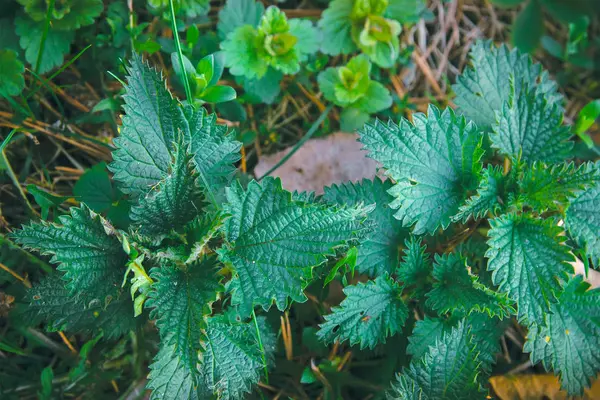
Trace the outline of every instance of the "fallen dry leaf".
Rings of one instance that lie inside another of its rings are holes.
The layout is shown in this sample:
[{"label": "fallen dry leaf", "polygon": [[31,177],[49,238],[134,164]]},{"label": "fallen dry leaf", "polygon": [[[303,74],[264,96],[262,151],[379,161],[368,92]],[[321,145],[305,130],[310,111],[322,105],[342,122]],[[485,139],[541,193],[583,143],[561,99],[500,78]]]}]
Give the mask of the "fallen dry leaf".
[{"label": "fallen dry leaf", "polygon": [[[566,392],[560,390],[560,384],[556,376],[549,374],[542,374],[538,375],[527,375],[495,376],[489,379],[493,394],[497,398],[501,400],[562,400],[571,399]],[[582,397],[576,397],[575,399],[589,400],[600,399],[600,380],[597,379],[594,383],[591,388],[587,389]]]}]

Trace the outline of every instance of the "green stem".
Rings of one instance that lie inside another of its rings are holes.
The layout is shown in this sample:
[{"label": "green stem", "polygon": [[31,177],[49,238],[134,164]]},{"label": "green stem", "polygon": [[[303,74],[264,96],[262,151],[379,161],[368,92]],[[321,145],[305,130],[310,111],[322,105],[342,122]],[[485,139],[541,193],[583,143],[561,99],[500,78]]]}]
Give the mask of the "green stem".
[{"label": "green stem", "polygon": [[260,330],[258,324],[258,323],[254,309],[252,309],[252,318],[255,326],[257,338],[260,350],[264,369],[265,379],[265,384],[269,384],[268,366],[267,365],[265,353],[261,337]]},{"label": "green stem", "polygon": [[45,24],[41,39],[40,46],[36,62],[35,68],[35,72],[38,73],[41,63],[43,53],[45,48],[45,44],[47,36],[49,29],[51,17],[51,13],[54,7],[55,0],[50,0],[47,10]]},{"label": "green stem", "polygon": [[314,123],[306,134],[294,147],[291,151],[270,169],[257,180],[258,181],[271,174],[291,158],[312,136],[316,131],[318,127],[324,120],[332,109],[333,105],[329,105]]},{"label": "green stem", "polygon": [[6,172],[9,176],[20,195],[28,208],[29,214],[32,216],[36,216],[37,214],[31,205],[21,187],[21,185],[8,160],[5,153],[5,149],[12,138],[17,131],[17,129],[13,129],[9,134],[4,140],[0,146],[0,160],[4,163],[6,168]]},{"label": "green stem", "polygon": [[177,26],[175,15],[173,0],[169,0],[170,9],[172,22],[172,28],[174,36],[175,42],[176,50],[180,64],[181,72],[183,78],[186,95],[188,102],[193,108],[193,99],[189,82],[187,77],[187,73],[185,69],[179,36]]}]

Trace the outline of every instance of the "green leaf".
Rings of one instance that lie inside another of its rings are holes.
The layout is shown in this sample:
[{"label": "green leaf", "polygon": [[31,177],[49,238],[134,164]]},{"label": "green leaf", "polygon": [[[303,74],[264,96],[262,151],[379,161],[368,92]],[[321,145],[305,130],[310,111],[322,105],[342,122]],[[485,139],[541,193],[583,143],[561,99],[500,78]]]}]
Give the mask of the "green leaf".
[{"label": "green leaf", "polygon": [[135,197],[139,197],[144,195],[168,174],[174,154],[174,145],[177,141],[178,131],[182,123],[183,116],[182,112],[167,89],[160,72],[148,66],[139,55],[134,54],[130,62],[128,69],[129,76],[124,97],[125,103],[124,108],[125,112],[120,136],[113,140],[116,148],[113,152],[113,161],[108,168],[113,172],[120,190]]},{"label": "green leaf", "polygon": [[199,354],[203,352],[203,330],[206,326],[206,317],[210,315],[212,302],[216,301],[218,293],[223,291],[216,275],[216,259],[208,258],[202,261],[183,267],[172,265],[165,265],[159,268],[154,268],[151,272],[151,276],[155,281],[150,292],[147,307],[152,308],[150,318],[155,319],[161,335],[163,346],[174,346],[174,350],[182,363],[191,371],[196,371],[196,366],[199,361]]},{"label": "green leaf", "polygon": [[392,384],[392,388],[388,395],[388,399],[415,399],[430,400],[484,399],[485,395],[478,380],[480,362],[478,349],[474,342],[470,331],[465,323],[461,323],[448,333],[444,333],[429,349],[421,359],[413,361],[409,368],[404,369],[402,374],[397,375],[397,382]]},{"label": "green leaf", "polygon": [[197,215],[201,207],[201,198],[196,182],[197,175],[185,147],[180,145],[176,150],[171,168],[166,178],[158,183],[147,195],[140,199],[138,203],[131,208],[130,215],[133,224],[142,236],[161,236],[180,229]]},{"label": "green leaf", "polygon": [[554,18],[564,23],[571,23],[582,17],[594,15],[597,11],[594,1],[584,0],[541,0],[546,11]]},{"label": "green leaf", "polygon": [[107,211],[118,198],[112,186],[105,162],[100,162],[87,171],[82,175],[74,186],[73,193],[78,200],[84,203],[94,211],[99,213]]},{"label": "green leaf", "polygon": [[352,39],[351,31],[352,25],[351,15],[354,4],[354,0],[332,0],[329,4],[328,8],[323,12],[317,26],[322,30],[323,38],[321,45],[321,51],[326,54],[332,55],[343,54],[348,54],[352,52],[357,48]]},{"label": "green leaf", "polygon": [[600,168],[591,162],[577,166],[573,163],[565,163],[552,166],[537,162],[527,168],[519,182],[520,193],[516,203],[523,203],[528,205],[539,212],[544,212],[549,209],[561,209],[567,205],[569,201],[575,197],[583,190],[592,187],[596,182],[600,181]]},{"label": "green leaf", "polygon": [[189,132],[190,151],[192,155],[196,170],[200,176],[198,183],[202,188],[207,189],[211,192],[220,192],[230,183],[236,170],[235,164],[240,158],[240,152],[241,143],[235,140],[234,132],[228,132],[227,126],[217,124],[217,114],[208,114],[202,107],[195,110],[185,109],[187,127],[186,125],[185,132]]},{"label": "green leaf", "polygon": [[304,19],[291,19],[289,22],[289,31],[297,40],[295,47],[299,54],[299,61],[303,62],[307,60],[309,55],[315,54],[319,50],[321,43],[321,33],[313,24],[310,20]]},{"label": "green leaf", "polygon": [[150,372],[148,376],[148,380],[147,389],[152,390],[150,397],[151,400],[197,400],[201,398],[198,392],[199,388],[196,383],[195,378],[195,373],[191,372],[177,354],[175,350],[177,345],[163,345],[155,357],[153,362],[150,366]]},{"label": "green leaf", "polygon": [[[566,210],[565,225],[567,229],[578,245],[582,247],[587,255],[596,266],[600,266],[600,217],[599,213],[600,207],[600,177],[590,189],[580,192],[571,202]],[[600,173],[600,164],[596,163],[594,170]]]},{"label": "green leaf", "polygon": [[555,296],[561,289],[560,280],[565,278],[567,273],[572,273],[572,267],[567,263],[573,260],[569,247],[564,243],[566,239],[562,230],[552,218],[542,220],[526,214],[518,216],[513,214],[509,214],[490,220],[491,229],[488,233],[489,238],[488,242],[489,250],[485,253],[488,260],[488,270],[493,272],[492,278],[495,285],[517,303],[519,320],[527,320],[531,322],[541,322],[545,313],[549,313],[550,305],[556,301]]},{"label": "green leaf", "polygon": [[370,81],[366,94],[354,105],[364,112],[371,114],[382,111],[391,107],[392,103],[392,97],[390,91],[385,86],[378,82]]},{"label": "green leaf", "polygon": [[477,277],[473,276],[467,269],[466,259],[456,253],[436,255],[433,271],[433,288],[427,295],[426,305],[440,314],[451,312],[460,312],[468,315],[473,312],[485,313],[492,317],[496,316],[502,319],[513,314],[515,310],[506,296],[495,292],[478,281]]},{"label": "green leaf", "polygon": [[570,280],[558,298],[558,302],[552,305],[550,313],[545,314],[544,325],[534,325],[530,328],[524,350],[531,353],[531,359],[534,363],[542,361],[546,370],[554,369],[555,373],[560,376],[561,386],[571,395],[581,395],[600,371],[600,327],[598,323],[600,319],[600,293],[599,289],[589,290],[589,284],[584,282],[582,276],[576,276]]},{"label": "green leaf", "polygon": [[428,349],[438,341],[442,339],[443,335],[449,334],[462,320],[471,331],[472,339],[479,351],[479,358],[482,362],[482,368],[487,372],[491,366],[495,363],[496,355],[501,351],[500,340],[504,333],[503,326],[497,318],[490,318],[486,313],[472,313],[465,318],[453,316],[447,319],[425,317],[425,319],[417,321],[410,337],[407,352],[412,355],[414,360],[419,360],[427,353]]},{"label": "green leaf", "polygon": [[219,37],[222,40],[226,39],[228,35],[239,27],[246,25],[257,27],[264,12],[264,5],[260,2],[253,0],[228,0],[219,13],[219,21],[217,25],[217,29]]},{"label": "green leaf", "polygon": [[587,131],[594,123],[600,116],[600,100],[597,99],[590,102],[583,107],[579,113],[575,127],[575,131],[578,135]]},{"label": "green leaf", "polygon": [[24,66],[18,58],[18,54],[14,51],[9,49],[4,50],[0,50],[0,96],[17,96],[21,93],[25,86],[25,82],[23,74],[25,70]]},{"label": "green leaf", "polygon": [[77,294],[73,295],[70,291],[65,288],[65,283],[59,274],[51,274],[43,279],[28,292],[27,297],[31,302],[26,313],[35,320],[40,319],[48,323],[48,330],[53,331],[66,331],[70,333],[95,334],[99,330],[103,330],[105,339],[112,339],[117,338],[135,329],[136,322],[131,313],[133,305],[128,296],[122,295],[116,298],[106,299],[106,302],[95,300],[89,302],[83,297]]},{"label": "green leaf", "polygon": [[[91,25],[94,21],[102,12],[104,7],[102,0],[65,0],[53,3],[54,6],[50,13],[50,17],[52,21],[52,28],[65,31],[74,31],[83,26]],[[46,19],[47,13],[48,2],[43,0],[17,0],[24,8],[26,12],[32,19],[38,23],[44,23]]]},{"label": "green leaf", "polygon": [[58,196],[54,195],[39,188],[34,185],[28,185],[27,190],[34,198],[36,202],[41,208],[41,216],[44,221],[48,219],[49,210],[52,208],[53,209],[59,206],[70,197]]},{"label": "green leaf", "polygon": [[541,64],[534,64],[529,56],[521,53],[517,49],[509,50],[505,44],[497,48],[492,41],[478,41],[473,46],[470,52],[471,68],[465,69],[452,87],[457,96],[454,100],[460,111],[482,128],[487,128],[496,122],[496,111],[501,110],[504,102],[508,100],[512,89],[507,80],[510,75],[514,77],[514,92],[520,94],[522,85],[527,85],[544,94],[549,105],[555,104],[560,105],[563,97],[558,93],[557,84],[551,81],[547,72],[542,72]]},{"label": "green leaf", "polygon": [[235,273],[233,280],[229,282],[228,288],[232,293],[232,305],[239,305],[241,315],[248,316],[255,305],[261,305],[266,311],[274,300],[278,310],[285,310],[288,298],[299,303],[307,300],[302,290],[311,274],[312,267],[325,263],[327,255],[334,255],[334,249],[352,239],[361,228],[364,212],[363,208],[338,208],[292,200],[292,194],[282,189],[280,180],[267,176],[259,183],[252,181],[245,192],[239,182],[227,189],[227,203],[223,210],[231,216],[224,225],[227,243],[219,252],[221,260],[232,265]]},{"label": "green leaf", "polygon": [[230,101],[236,99],[237,95],[235,90],[229,86],[214,86],[208,88],[203,92],[201,97],[203,101],[214,104],[219,103]]},{"label": "green leaf", "polygon": [[396,198],[390,207],[399,209],[395,215],[406,227],[414,225],[413,234],[433,233],[441,226],[444,230],[466,199],[468,192],[476,188],[482,166],[482,136],[472,123],[467,123],[464,118],[457,117],[452,110],[448,108],[442,112],[431,104],[427,116],[421,113],[413,114],[413,124],[403,118],[398,125],[390,121],[386,125],[377,120],[374,124],[367,124],[360,134],[360,139],[368,151],[370,157],[383,164],[387,174],[398,183],[388,192]]},{"label": "green leaf", "polygon": [[63,272],[67,287],[71,294],[78,294],[88,301],[95,299],[105,301],[108,297],[115,296],[120,285],[127,261],[127,257],[115,233],[104,219],[91,211],[83,204],[80,208],[72,207],[71,214],[59,217],[62,226],[46,222],[32,223],[13,233],[14,240],[26,248],[39,251],[42,255],[53,255],[51,262],[59,264],[57,269]]},{"label": "green leaf", "polygon": [[542,9],[539,0],[530,0],[514,21],[512,28],[512,42],[519,50],[525,53],[532,53],[539,45],[544,32],[544,25]]},{"label": "green leaf", "polygon": [[378,344],[385,343],[387,337],[392,336],[399,332],[404,324],[408,315],[408,309],[401,298],[401,287],[390,278],[386,276],[380,276],[373,280],[344,288],[344,292],[347,296],[338,307],[332,308],[332,313],[324,316],[326,322],[320,325],[321,329],[317,334],[319,338],[327,343],[332,343],[337,340],[341,342],[348,340],[350,345],[360,344],[360,349],[373,348]]},{"label": "green leaf", "polygon": [[253,97],[257,97],[259,102],[269,104],[273,104],[276,100],[281,91],[281,87],[280,84],[283,77],[282,73],[272,68],[271,67],[261,79],[249,79],[245,77],[241,77],[242,84],[246,94]]},{"label": "green leaf", "polygon": [[[41,56],[41,61],[38,73],[43,74],[63,64],[65,55],[69,53],[71,44],[74,38],[74,31],[60,31],[53,29],[49,29],[44,44],[43,52]],[[19,43],[21,47],[25,52],[25,58],[28,63],[35,67],[41,49],[40,45],[44,27],[43,25],[23,16],[17,16],[15,20],[16,32],[20,38]]]},{"label": "green leaf", "polygon": [[344,132],[353,132],[363,127],[369,120],[369,114],[357,108],[351,107],[346,107],[340,115],[340,129]]},{"label": "green leaf", "polygon": [[422,239],[411,235],[405,242],[404,256],[400,265],[397,271],[398,278],[403,282],[405,288],[415,286],[416,296],[421,296],[424,292],[428,283],[429,277],[433,269],[429,254],[425,251],[427,246],[421,245]]},{"label": "green leaf", "polygon": [[465,224],[471,217],[475,220],[482,218],[489,213],[496,215],[499,210],[503,207],[503,200],[505,192],[506,178],[501,167],[490,166],[484,170],[476,194],[468,198],[465,204],[459,207],[459,212],[451,218],[455,222],[461,221]]},{"label": "green leaf", "polygon": [[[219,398],[228,399],[242,399],[260,379],[260,374],[264,367],[262,353],[254,324],[235,321],[225,315],[219,315],[208,320],[206,349],[200,367],[200,374],[204,381],[204,390],[210,391]],[[259,318],[258,323],[263,347],[267,363],[273,360],[276,343],[276,339],[264,318]]]},{"label": "green leaf", "polygon": [[383,181],[377,177],[373,181],[365,179],[356,184],[348,183],[326,187],[323,198],[326,202],[339,205],[356,206],[362,204],[375,206],[374,210],[368,215],[367,222],[373,224],[373,229],[357,247],[358,251],[357,268],[359,272],[375,277],[386,273],[390,275],[394,273],[399,263],[399,255],[398,248],[406,237],[407,233],[401,226],[401,222],[393,217],[393,211],[387,206],[392,197],[387,194],[392,185],[391,181]]},{"label": "green leaf", "polygon": [[512,81],[508,101],[504,102],[498,116],[497,122],[493,126],[493,133],[490,137],[494,146],[504,154],[511,156],[521,161],[528,163],[536,161],[555,162],[561,162],[570,155],[570,151],[573,145],[570,139],[571,135],[568,127],[562,126],[563,112],[562,108],[555,103],[550,102],[544,94],[536,90],[532,90],[526,85],[521,85],[520,92],[516,93],[516,85]]},{"label": "green leaf", "polygon": [[228,38],[221,43],[221,48],[225,57],[225,65],[229,68],[229,72],[233,75],[238,76],[244,76],[249,79],[262,78],[267,72],[269,65],[264,59],[260,57],[260,50],[259,45],[260,39],[258,35],[258,31],[250,25],[246,25],[238,28],[226,37]]},{"label": "green leaf", "polygon": [[345,107],[352,106],[358,107],[359,101],[366,96],[370,88],[372,82],[369,76],[371,69],[371,63],[365,55],[359,55],[351,59],[345,66],[328,68],[318,75],[318,80],[319,88],[322,92],[325,98],[337,105]]},{"label": "green leaf", "polygon": [[398,21],[404,24],[407,23],[417,23],[426,9],[426,3],[422,0],[391,0],[385,11],[385,16]]}]

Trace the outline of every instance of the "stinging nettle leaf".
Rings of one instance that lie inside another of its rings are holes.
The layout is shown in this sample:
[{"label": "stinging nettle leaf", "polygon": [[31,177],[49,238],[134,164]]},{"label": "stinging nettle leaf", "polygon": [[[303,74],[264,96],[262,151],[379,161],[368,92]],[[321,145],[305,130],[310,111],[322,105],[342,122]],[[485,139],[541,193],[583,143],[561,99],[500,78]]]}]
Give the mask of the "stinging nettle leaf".
[{"label": "stinging nettle leaf", "polygon": [[160,72],[150,67],[139,55],[134,54],[127,69],[129,74],[126,87],[123,123],[120,135],[113,140],[116,147],[112,154],[113,162],[108,166],[112,172],[120,190],[135,197],[139,197],[144,195],[168,174],[174,154],[174,145],[177,141],[183,115],[181,110],[170,94]]},{"label": "stinging nettle leaf", "polygon": [[580,247],[581,246],[594,265],[600,266],[600,177],[596,174],[600,173],[600,163],[588,165],[590,169],[595,172],[596,182],[592,187],[587,190],[579,192],[576,196],[570,203],[566,211],[565,226]]},{"label": "stinging nettle leaf", "polygon": [[470,197],[466,200],[465,204],[459,207],[459,212],[452,217],[453,222],[461,221],[465,223],[471,218],[475,220],[482,218],[489,213],[495,215],[503,206],[503,200],[505,192],[506,178],[501,167],[490,166],[484,169],[482,175],[476,194]]},{"label": "stinging nettle leaf", "polygon": [[415,293],[418,297],[423,295],[429,282],[429,278],[433,269],[429,254],[426,251],[426,246],[422,244],[422,239],[412,235],[404,242],[404,255],[397,271],[398,278],[403,282],[405,288],[414,286]]},{"label": "stinging nettle leaf", "polygon": [[162,180],[148,193],[144,197],[140,197],[139,202],[131,208],[130,215],[133,226],[138,228],[139,234],[150,236],[162,236],[179,229],[198,214],[201,206],[201,198],[199,189],[196,185],[197,174],[192,165],[191,158],[187,153],[184,146],[180,145],[176,148],[173,162],[168,175]]},{"label": "stinging nettle leaf", "polygon": [[[264,369],[263,356],[257,335],[257,330],[253,323],[239,322],[226,315],[219,315],[208,319],[206,334],[207,340],[207,346],[200,365],[200,374],[203,380],[203,389],[209,395],[214,394],[217,398],[230,399],[242,399],[260,379],[260,372]],[[265,358],[268,364],[272,363],[276,344],[276,339],[265,319],[261,317],[257,319],[257,323]]]},{"label": "stinging nettle leaf", "polygon": [[534,325],[530,328],[524,350],[531,353],[531,360],[535,363],[541,361],[547,371],[551,368],[560,376],[561,386],[571,395],[581,395],[600,371],[600,327],[598,323],[600,319],[600,293],[599,289],[589,290],[589,284],[583,281],[582,277],[578,275],[572,278],[558,298],[558,302],[551,306],[550,313],[546,314],[543,325]]},{"label": "stinging nettle leaf", "polygon": [[98,299],[102,302],[117,295],[127,261],[127,256],[122,249],[121,244],[113,232],[107,233],[107,222],[100,216],[94,213],[84,204],[80,208],[72,207],[71,214],[59,217],[61,225],[46,222],[32,223],[13,233],[14,240],[26,248],[36,250],[45,255],[53,255],[51,262],[60,264],[57,269],[63,272],[67,287],[72,294],[77,294],[87,301]]},{"label": "stinging nettle leaf", "polygon": [[450,223],[451,217],[457,213],[460,205],[465,201],[468,192],[476,188],[482,166],[482,136],[472,123],[467,123],[464,118],[458,117],[448,108],[442,112],[430,104],[427,116],[419,113],[413,115],[413,124],[403,118],[398,126],[391,121],[386,124],[377,121],[373,124],[367,124],[363,130],[359,132],[361,141],[369,152],[370,157],[383,164],[387,174],[396,181],[396,185],[388,192],[397,198],[390,206],[399,209],[395,215],[406,227],[414,225],[413,234],[433,233],[441,226],[444,230]]},{"label": "stinging nettle leaf", "polygon": [[325,323],[321,324],[321,328],[317,334],[320,339],[328,343],[338,340],[342,342],[348,340],[350,345],[360,344],[360,349],[373,348],[378,344],[386,343],[386,338],[394,335],[400,331],[404,324],[408,315],[408,309],[401,298],[402,290],[400,286],[387,276],[379,276],[374,280],[343,288],[347,297],[338,307],[334,307],[331,314],[325,316]]},{"label": "stinging nettle leaf", "polygon": [[432,345],[421,359],[415,360],[397,376],[397,381],[392,384],[392,388],[388,393],[388,399],[417,399],[428,400],[449,399],[458,400],[485,399],[486,395],[480,385],[478,377],[480,364],[479,351],[473,340],[471,332],[466,323],[462,322],[445,334]]},{"label": "stinging nettle leaf", "polygon": [[520,52],[516,49],[511,50],[505,45],[497,47],[490,40],[475,42],[470,52],[471,67],[466,69],[457,79],[456,83],[452,87],[457,96],[454,100],[460,111],[482,128],[490,127],[496,120],[496,112],[501,109],[505,101],[509,99],[511,88],[509,81],[510,76],[514,77],[514,90],[518,95],[521,91],[521,85],[525,84],[544,94],[548,103],[560,105],[563,99],[558,90],[556,83],[551,81],[547,72],[543,71],[540,64],[534,64],[529,56]]},{"label": "stinging nettle leaf", "polygon": [[312,268],[326,262],[326,255],[334,255],[334,249],[352,239],[363,229],[361,225],[365,217],[363,208],[340,208],[318,204],[311,204],[293,200],[290,193],[282,189],[280,180],[268,176],[259,183],[252,181],[245,192],[239,182],[226,190],[228,202],[224,207],[224,211],[232,216],[224,224],[227,243],[219,252],[220,259],[233,266],[235,273],[234,279],[227,285],[232,294],[232,304],[238,305],[241,315],[248,316],[255,305],[261,305],[266,311],[274,300],[278,309],[285,310],[289,299],[303,303],[306,299],[303,290]]},{"label": "stinging nettle leaf", "polygon": [[492,278],[495,285],[511,299],[517,302],[519,320],[526,320],[530,322],[542,322],[545,314],[549,312],[551,304],[556,301],[556,296],[561,290],[560,280],[566,278],[567,274],[573,272],[572,266],[567,263],[574,261],[569,247],[564,243],[566,239],[564,232],[552,218],[544,220],[533,217],[527,214],[518,216],[513,214],[509,214],[490,220],[491,229],[488,233],[489,238],[488,242],[489,248],[486,254],[488,261],[488,270],[493,272]]},{"label": "stinging nettle leaf", "polygon": [[[203,330],[206,326],[206,318],[211,312],[211,304],[217,300],[218,293],[224,291],[216,275],[216,263],[214,258],[207,258],[202,261],[182,267],[171,265],[165,265],[159,268],[154,268],[151,272],[151,276],[155,281],[150,292],[146,307],[153,308],[149,317],[155,319],[161,335],[163,347],[173,345],[174,350],[182,363],[191,371],[195,373],[200,354],[203,350]],[[195,381],[197,377],[194,373],[191,379]]]},{"label": "stinging nettle leaf", "polygon": [[433,271],[434,282],[433,288],[427,295],[426,305],[441,314],[451,312],[461,312],[468,315],[472,312],[485,313],[491,317],[505,318],[516,312],[505,294],[498,294],[478,281],[477,277],[473,276],[468,270],[466,260],[462,255],[455,253],[441,255],[436,255]]},{"label": "stinging nettle leaf", "polygon": [[519,93],[515,91],[516,85],[512,82],[508,100],[504,102],[498,114],[497,122],[493,126],[493,134],[490,135],[493,145],[503,153],[523,162],[530,163],[535,161],[558,162],[562,161],[569,156],[573,144],[570,140],[571,134],[568,126],[562,126],[563,110],[558,104],[549,102],[547,96],[526,84],[522,84]]},{"label": "stinging nettle leaf", "polygon": [[355,184],[348,183],[326,187],[323,199],[327,202],[334,204],[351,206],[366,205],[375,205],[374,210],[368,214],[367,221],[374,224],[372,230],[358,246],[358,257],[356,265],[359,272],[375,277],[380,275],[394,273],[399,263],[399,253],[398,249],[407,235],[406,231],[398,220],[393,217],[393,212],[387,204],[394,199],[386,192],[394,185],[389,181],[383,181],[377,177],[373,181],[365,179]]}]

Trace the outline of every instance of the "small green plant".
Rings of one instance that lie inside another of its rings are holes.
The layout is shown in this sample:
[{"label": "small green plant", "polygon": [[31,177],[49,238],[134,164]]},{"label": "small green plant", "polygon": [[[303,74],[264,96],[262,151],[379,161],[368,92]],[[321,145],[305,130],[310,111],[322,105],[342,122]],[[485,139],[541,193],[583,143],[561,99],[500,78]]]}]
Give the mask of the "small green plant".
[{"label": "small green plant", "polygon": [[343,54],[348,54],[358,50],[369,56],[370,60],[380,67],[385,68],[391,68],[395,63],[400,52],[398,37],[401,31],[401,23],[416,22],[424,7],[423,3],[419,0],[333,0],[319,21],[318,25],[323,33],[322,52],[332,55]]},{"label": "small green plant", "polygon": [[[205,103],[220,103],[230,101],[236,98],[236,92],[232,87],[224,85],[217,84],[223,73],[224,67],[222,53],[218,53],[208,55],[200,60],[195,68],[189,59],[182,55],[183,63],[183,68],[186,72],[186,76],[196,105],[201,105]],[[183,84],[182,68],[176,53],[172,53],[171,57],[173,68],[180,82]]]},{"label": "small green plant", "polygon": [[262,4],[251,1],[239,1],[254,10],[243,18],[261,15],[253,20],[239,19],[239,5],[237,1],[229,1],[220,14],[219,31],[224,38],[221,44],[225,59],[225,63],[232,75],[240,78],[246,89],[261,86],[273,89],[269,90],[262,89],[263,93],[260,97],[266,102],[272,102],[279,91],[279,85],[283,75],[296,75],[300,70],[301,64],[308,60],[308,56],[318,52],[320,41],[320,33],[313,25],[311,21],[300,19],[294,19],[288,20],[285,14],[275,6],[270,6],[262,13]]},{"label": "small green plant", "polygon": [[370,114],[381,111],[390,107],[392,103],[392,98],[388,89],[380,83],[370,79],[371,64],[367,56],[360,55],[353,58],[344,66],[328,68],[319,74],[318,79],[319,87],[325,98],[344,109],[341,115],[341,129],[347,131],[352,131],[364,125],[368,120]]}]

